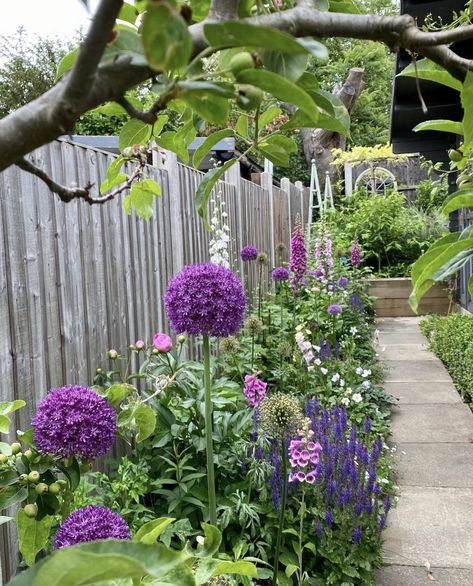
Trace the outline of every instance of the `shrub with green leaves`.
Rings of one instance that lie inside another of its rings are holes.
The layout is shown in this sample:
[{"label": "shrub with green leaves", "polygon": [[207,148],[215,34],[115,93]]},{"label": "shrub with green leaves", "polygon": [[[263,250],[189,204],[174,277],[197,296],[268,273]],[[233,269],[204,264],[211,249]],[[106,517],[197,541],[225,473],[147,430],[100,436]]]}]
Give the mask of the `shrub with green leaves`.
[{"label": "shrub with green leaves", "polygon": [[421,322],[422,332],[428,337],[431,350],[441,359],[452,378],[458,390],[466,402],[473,403],[473,316],[458,314],[453,314],[445,317],[439,316],[428,317]]}]

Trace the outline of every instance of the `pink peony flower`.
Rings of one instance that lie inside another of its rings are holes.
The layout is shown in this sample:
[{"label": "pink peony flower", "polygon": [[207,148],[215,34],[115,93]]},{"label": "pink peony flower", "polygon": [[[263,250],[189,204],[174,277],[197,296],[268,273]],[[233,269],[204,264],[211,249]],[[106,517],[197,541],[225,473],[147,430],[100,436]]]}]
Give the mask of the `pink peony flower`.
[{"label": "pink peony flower", "polygon": [[171,338],[167,334],[163,333],[156,333],[153,338],[153,344],[156,349],[160,352],[165,353],[169,352],[172,349],[173,345]]},{"label": "pink peony flower", "polygon": [[142,340],[138,340],[135,342],[135,346],[137,350],[142,350],[145,346],[145,342]]}]

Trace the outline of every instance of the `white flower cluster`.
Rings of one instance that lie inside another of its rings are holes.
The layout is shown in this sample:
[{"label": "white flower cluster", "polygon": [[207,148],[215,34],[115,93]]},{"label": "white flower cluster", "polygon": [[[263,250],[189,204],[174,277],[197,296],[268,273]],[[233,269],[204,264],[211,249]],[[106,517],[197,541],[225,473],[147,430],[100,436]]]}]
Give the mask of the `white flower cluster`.
[{"label": "white flower cluster", "polygon": [[212,218],[210,223],[211,227],[212,238],[210,241],[209,246],[210,262],[214,264],[223,266],[226,268],[230,268],[228,246],[229,248],[230,237],[229,235],[230,229],[226,222],[227,213],[221,209],[225,207],[225,203],[221,198],[221,191],[219,191],[216,196],[215,200],[212,200],[214,207]]},{"label": "white flower cluster", "polygon": [[307,366],[308,371],[314,370],[315,365],[320,366],[321,362],[320,358],[316,356],[320,351],[320,347],[312,344],[306,340],[304,335],[302,331],[298,331],[295,335],[295,340],[302,354]]}]

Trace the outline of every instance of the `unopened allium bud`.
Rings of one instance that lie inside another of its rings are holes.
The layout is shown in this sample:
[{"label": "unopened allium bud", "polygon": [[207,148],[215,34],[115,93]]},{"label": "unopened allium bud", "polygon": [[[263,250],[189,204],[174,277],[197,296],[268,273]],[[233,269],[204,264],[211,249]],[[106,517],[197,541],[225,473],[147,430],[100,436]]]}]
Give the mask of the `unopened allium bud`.
[{"label": "unopened allium bud", "polygon": [[245,320],[244,325],[245,329],[249,335],[254,336],[260,334],[262,330],[263,325],[260,319],[256,316],[250,316]]},{"label": "unopened allium bud", "polygon": [[259,407],[260,413],[260,428],[267,436],[273,439],[282,439],[294,434],[302,424],[304,417],[298,402],[294,397],[281,393],[277,393],[269,397],[266,397],[261,403]]},{"label": "unopened allium bud", "polygon": [[292,354],[292,346],[290,342],[286,340],[284,340],[277,346],[276,351],[278,355],[284,358],[289,358]]},{"label": "unopened allium bud", "polygon": [[262,252],[260,252],[257,257],[257,262],[262,265],[263,265],[267,264],[268,260],[268,257],[266,253]]},{"label": "unopened allium bud", "polygon": [[238,353],[240,346],[238,339],[234,336],[229,336],[220,340],[219,347],[220,352],[225,355],[233,355]]}]

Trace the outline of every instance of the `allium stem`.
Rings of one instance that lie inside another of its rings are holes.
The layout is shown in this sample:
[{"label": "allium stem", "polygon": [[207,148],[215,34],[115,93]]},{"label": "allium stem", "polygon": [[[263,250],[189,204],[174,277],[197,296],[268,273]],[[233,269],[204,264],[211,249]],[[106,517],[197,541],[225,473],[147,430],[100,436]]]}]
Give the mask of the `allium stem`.
[{"label": "allium stem", "polygon": [[303,564],[302,566],[303,558],[303,549],[302,545],[303,533],[303,523],[305,515],[306,510],[305,501],[305,489],[303,485],[302,491],[302,495],[300,513],[299,539],[298,558],[299,565],[298,576],[298,585],[303,586],[304,579]]},{"label": "allium stem", "polygon": [[288,476],[287,467],[287,460],[285,440],[284,437],[281,441],[281,467],[283,483],[282,489],[280,509],[280,513],[274,560],[274,566],[272,582],[272,586],[277,586],[277,580],[279,560],[285,513],[287,497],[287,480]]},{"label": "allium stem", "polygon": [[205,403],[205,427],[206,445],[207,467],[208,500],[209,504],[209,518],[212,525],[216,526],[217,517],[216,512],[216,500],[215,479],[213,449],[213,441],[212,434],[213,430],[212,411],[213,409],[211,395],[210,357],[210,351],[209,336],[204,334],[203,339],[204,375]]},{"label": "allium stem", "polygon": [[258,318],[262,319],[261,318],[261,314],[262,298],[262,281],[263,265],[261,262],[259,267],[258,290]]}]

